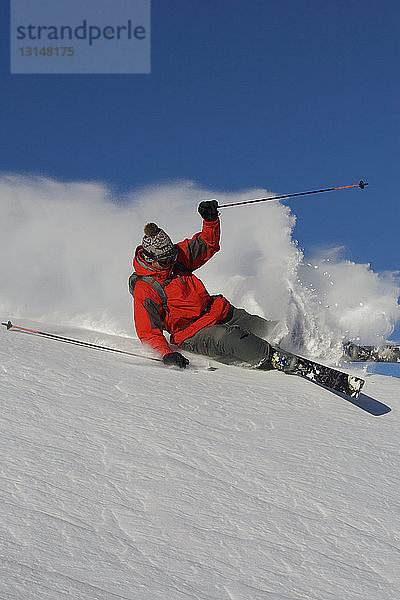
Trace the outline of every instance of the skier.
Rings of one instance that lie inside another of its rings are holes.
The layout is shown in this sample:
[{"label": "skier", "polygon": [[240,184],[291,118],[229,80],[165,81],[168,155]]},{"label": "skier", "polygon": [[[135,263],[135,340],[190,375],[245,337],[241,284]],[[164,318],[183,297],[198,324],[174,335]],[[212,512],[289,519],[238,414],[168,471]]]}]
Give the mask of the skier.
[{"label": "skier", "polygon": [[189,360],[179,352],[171,348],[163,334],[164,329],[170,334],[170,343],[184,350],[205,355],[222,362],[239,362],[260,369],[271,369],[271,346],[265,339],[277,325],[277,321],[269,321],[235,307],[222,295],[210,295],[203,284],[193,273],[214,255],[219,250],[220,225],[217,200],[200,202],[197,210],[203,219],[202,231],[175,245],[169,236],[153,222],[145,226],[142,244],[137,247],[133,261],[134,271],[129,280],[129,287],[134,299],[134,317],[137,334],[142,342],[150,346],[161,355],[164,364],[184,368],[189,364]]}]

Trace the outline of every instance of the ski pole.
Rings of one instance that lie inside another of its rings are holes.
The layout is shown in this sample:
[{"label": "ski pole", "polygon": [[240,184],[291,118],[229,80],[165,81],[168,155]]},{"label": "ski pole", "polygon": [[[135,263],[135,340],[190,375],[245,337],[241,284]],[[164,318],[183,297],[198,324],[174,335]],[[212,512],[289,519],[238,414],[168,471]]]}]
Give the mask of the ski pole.
[{"label": "ski pole", "polygon": [[272,197],[254,199],[250,200],[226,204],[218,205],[219,210],[221,208],[230,207],[248,204],[262,202],[272,202],[281,199],[290,198],[298,196],[302,196],[306,195],[345,189],[358,187],[363,189],[369,184],[361,180],[358,184],[351,185],[324,189],[318,190],[308,191],[299,193],[289,194]]},{"label": "ski pole", "polygon": [[162,362],[162,360],[153,357],[145,356],[127,351],[118,349],[95,344],[83,341],[65,337],[40,331],[33,330],[12,324],[10,320],[6,323],[2,323],[8,330],[13,329],[27,333],[41,336],[72,344],[81,345],[86,347],[109,351],[128,355],[159,362]]}]

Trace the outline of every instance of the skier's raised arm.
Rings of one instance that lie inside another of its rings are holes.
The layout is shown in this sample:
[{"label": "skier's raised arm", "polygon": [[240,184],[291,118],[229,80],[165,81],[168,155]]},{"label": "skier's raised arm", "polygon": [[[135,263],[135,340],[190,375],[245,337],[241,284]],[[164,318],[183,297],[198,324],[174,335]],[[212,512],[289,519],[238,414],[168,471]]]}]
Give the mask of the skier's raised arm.
[{"label": "skier's raised arm", "polygon": [[204,265],[220,248],[219,244],[220,238],[220,223],[218,215],[218,204],[215,199],[210,201],[204,201],[199,204],[198,211],[203,219],[203,224],[202,231],[196,234],[191,238],[186,239],[177,244],[183,251],[185,257],[183,261],[186,267],[192,271]]}]

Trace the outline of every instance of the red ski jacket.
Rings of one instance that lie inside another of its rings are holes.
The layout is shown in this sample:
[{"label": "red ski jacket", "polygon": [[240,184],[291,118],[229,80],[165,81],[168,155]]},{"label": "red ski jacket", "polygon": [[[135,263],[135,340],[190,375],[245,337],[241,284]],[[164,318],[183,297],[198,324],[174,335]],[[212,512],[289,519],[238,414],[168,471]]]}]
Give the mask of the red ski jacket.
[{"label": "red ski jacket", "polygon": [[[178,250],[177,261],[165,270],[157,270],[144,258],[141,245],[136,249],[133,264],[137,278],[133,286],[134,316],[136,331],[141,341],[149,345],[162,356],[173,351],[168,344],[163,334],[163,329],[171,334],[171,342],[179,346],[185,340],[204,328],[226,320],[230,312],[230,303],[222,296],[210,296],[203,284],[192,272],[201,266],[219,250],[220,224],[219,219],[211,222],[203,221],[202,231],[176,245]],[[164,287],[164,303],[154,284],[139,278],[149,276]]]}]

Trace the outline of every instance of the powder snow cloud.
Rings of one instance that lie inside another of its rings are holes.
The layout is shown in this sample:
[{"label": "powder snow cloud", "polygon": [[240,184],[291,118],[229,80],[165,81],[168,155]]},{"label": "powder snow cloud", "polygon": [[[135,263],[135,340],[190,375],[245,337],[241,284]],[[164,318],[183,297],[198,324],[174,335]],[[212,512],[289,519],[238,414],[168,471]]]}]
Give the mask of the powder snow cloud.
[{"label": "powder snow cloud", "polygon": [[[133,336],[132,305],[127,286],[134,249],[142,240],[144,223],[154,221],[167,231],[175,243],[201,230],[201,219],[197,212],[197,205],[202,200],[217,198],[220,203],[249,199],[267,194],[267,190],[255,189],[229,194],[203,189],[189,181],[150,186],[119,196],[104,184],[97,182],[61,182],[45,178],[5,175],[0,178],[0,217],[2,223],[0,281],[0,307],[2,318],[33,318],[41,321],[89,327],[112,333]],[[222,229],[221,252],[197,272],[211,293],[223,293],[236,305],[270,318],[282,320],[281,334],[287,346],[304,346],[311,355],[332,356],[344,337],[375,343],[389,337],[400,316],[398,273],[375,273],[368,265],[349,262],[335,250],[327,251],[323,257],[305,258],[293,237],[295,218],[289,207],[278,202],[221,210]]]}]

